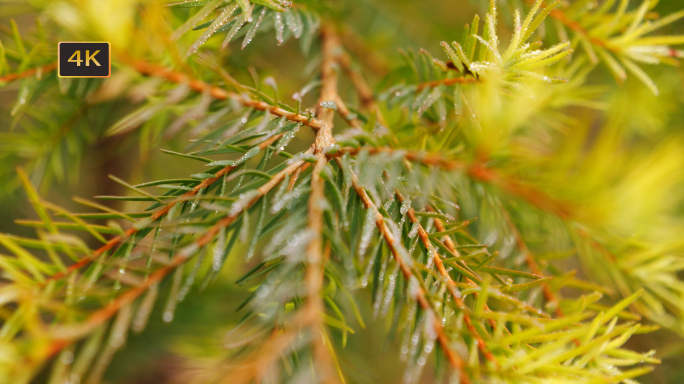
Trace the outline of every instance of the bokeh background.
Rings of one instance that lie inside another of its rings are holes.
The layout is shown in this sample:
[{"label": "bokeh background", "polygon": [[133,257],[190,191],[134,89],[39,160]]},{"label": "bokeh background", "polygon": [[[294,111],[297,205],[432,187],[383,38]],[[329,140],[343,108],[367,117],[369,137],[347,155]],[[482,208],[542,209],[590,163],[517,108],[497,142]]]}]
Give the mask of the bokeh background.
[{"label": "bokeh background", "polygon": [[[106,176],[111,174],[133,183],[156,179],[180,177],[201,171],[201,165],[195,167],[159,152],[158,147],[181,151],[185,144],[181,139],[159,135],[160,127],[173,121],[173,113],[148,121],[141,129],[107,138],[98,127],[108,128],[136,106],[132,99],[119,99],[95,105],[79,113],[67,124],[42,133],[38,125],[31,140],[17,137],[27,122],[12,115],[20,89],[16,83],[0,88],[0,231],[30,236],[33,230],[15,224],[16,219],[33,218],[35,214],[17,181],[15,167],[21,166],[33,169],[32,180],[44,197],[77,213],[84,208],[71,200],[73,196],[117,195],[125,192]],[[108,383],[136,384],[184,383],[186,372],[212,366],[217,350],[237,336],[229,332],[242,315],[234,310],[250,292],[234,284],[235,279],[251,267],[232,257],[217,281],[195,298],[179,304],[174,322],[164,323],[159,312],[154,314],[146,331],[140,335],[131,335],[124,350],[116,355],[106,375]],[[475,13],[484,14],[484,2],[473,0],[360,0],[340,10],[349,25],[349,38],[359,40],[359,54],[366,55],[372,64],[364,73],[371,83],[381,87],[386,74],[400,63],[398,48],[423,48],[441,57],[440,42],[460,39],[463,25],[471,20]],[[608,104],[602,118],[623,124],[636,147],[677,140],[684,134],[684,68],[661,66],[646,69],[660,87],[659,97],[644,91],[644,86],[632,77],[619,86],[604,66],[598,66],[591,74],[590,82],[607,85],[600,99]],[[253,66],[263,77],[274,76],[282,95],[291,95],[306,83],[310,73],[296,41],[278,47],[272,34],[258,38],[244,50],[232,45],[221,54],[222,64],[232,76],[248,84],[250,78],[248,67]],[[390,342],[381,336],[386,325],[381,320],[368,323],[367,329],[355,328],[357,333],[340,353],[343,364],[353,367],[357,377],[349,377],[351,382],[366,383],[401,382],[403,368],[397,357],[398,342]],[[684,383],[684,341],[665,329],[652,334],[634,336],[629,347],[642,351],[656,348],[663,364],[639,381],[646,383]],[[36,13],[25,1],[0,0],[0,39],[10,39],[9,20],[14,18],[24,34],[34,33]],[[48,122],[55,116],[73,112],[68,102],[63,105],[47,105],[24,112],[30,115],[39,114]],[[665,15],[684,8],[682,0],[661,0],[654,11]],[[103,202],[122,211],[135,211],[143,206],[132,203]],[[370,292],[365,299],[359,301],[367,319],[372,318]],[[684,34],[684,22],[679,21],[664,32]],[[499,27],[505,42],[511,23],[502,22]],[[501,14],[510,18],[511,11],[502,6]],[[218,50],[219,38],[214,38],[213,47]],[[239,245],[233,252],[238,254],[242,251]]]}]

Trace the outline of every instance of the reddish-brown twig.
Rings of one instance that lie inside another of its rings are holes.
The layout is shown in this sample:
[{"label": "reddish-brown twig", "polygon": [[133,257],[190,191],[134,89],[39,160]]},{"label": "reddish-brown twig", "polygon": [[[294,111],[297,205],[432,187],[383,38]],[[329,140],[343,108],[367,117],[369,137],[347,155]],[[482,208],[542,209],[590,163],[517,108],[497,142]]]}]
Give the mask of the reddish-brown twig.
[{"label": "reddish-brown twig", "polygon": [[460,170],[468,168],[468,163],[463,161],[447,159],[441,155],[432,153],[400,150],[388,147],[344,147],[333,153],[329,153],[327,157],[340,157],[346,153],[353,155],[366,150],[369,154],[388,153],[402,153],[407,160],[447,170]]},{"label": "reddish-brown twig", "polygon": [[[532,254],[528,248],[521,235],[514,223],[509,213],[501,206],[500,206],[502,214],[508,226],[514,237],[518,250],[525,255],[526,264],[535,275],[543,276],[543,274]],[[555,306],[555,312],[558,317],[563,317],[564,314],[559,304],[559,300],[550,288],[547,283],[543,283],[542,286],[543,293],[547,301],[552,302]]]},{"label": "reddish-brown twig", "polygon": [[[458,256],[460,255],[459,252],[450,236],[444,236],[443,238],[445,246],[453,253]],[[446,229],[442,222],[439,218],[434,218],[435,228],[438,232],[444,232]],[[497,327],[495,319],[489,319],[488,322],[490,326],[494,329]],[[474,287],[477,285],[473,281],[466,277],[465,279],[467,283]],[[484,305],[484,310],[488,312],[492,312],[486,302]],[[504,326],[505,330],[510,333],[508,329]],[[475,297],[479,296],[476,292]]]},{"label": "reddish-brown twig", "polygon": [[[434,248],[429,239],[428,234],[422,226],[416,216],[413,208],[409,208],[407,212],[409,218],[411,222],[418,225],[418,235],[426,249],[432,253],[434,263],[445,282],[448,290],[457,306],[462,310],[464,321],[469,332],[478,342],[478,347],[487,360],[499,365],[498,361],[488,349],[485,342],[475,328],[470,317],[469,310],[461,298],[461,294],[458,291],[451,277],[442,262],[441,256]],[[404,197],[397,189],[396,193],[397,199],[400,203],[404,202]]]},{"label": "reddish-brown twig", "polygon": [[150,76],[162,78],[174,83],[185,84],[191,89],[197,92],[208,92],[213,98],[221,100],[230,99],[235,100],[243,106],[263,111],[267,111],[276,116],[284,117],[288,120],[306,125],[314,129],[320,129],[322,125],[321,121],[312,117],[288,111],[282,108],[271,105],[263,101],[250,99],[250,98],[206,83],[200,80],[194,79],[180,72],[175,72],[163,67],[154,65],[144,62],[137,62],[132,65],[139,73]]},{"label": "reddish-brown twig", "polygon": [[[450,366],[459,371],[461,382],[465,384],[471,383],[470,379],[465,370],[465,364],[461,356],[451,348],[449,340],[439,318],[435,313],[422,288],[419,286],[412,293],[413,297],[423,310],[430,312],[433,316],[434,320],[433,326],[437,335],[437,339]],[[376,213],[376,224],[401,271],[404,278],[408,281],[415,278],[412,273],[410,267],[405,263],[396,246],[394,237],[385,223],[384,218],[368,195],[365,190],[359,183],[356,174],[352,173],[352,186],[364,204],[367,209],[373,209]],[[336,159],[341,168],[342,166],[341,161]]]},{"label": "reddish-brown twig", "polygon": [[333,153],[328,154],[329,157],[340,157],[346,153],[355,154],[362,151],[366,151],[372,154],[383,153],[402,153],[407,160],[418,163],[447,170],[464,170],[468,176],[475,180],[495,185],[509,193],[522,199],[534,205],[541,210],[553,213],[563,219],[572,219],[575,215],[574,207],[571,203],[554,198],[533,186],[511,178],[494,169],[479,163],[470,163],[460,160],[447,159],[439,154],[421,152],[397,150],[389,147],[344,147]]},{"label": "reddish-brown twig", "polygon": [[[76,262],[67,267],[65,271],[59,272],[47,278],[44,284],[62,278],[87,265],[128,238],[141,230],[134,225],[121,235],[114,237],[101,247],[97,249],[87,256],[80,259]],[[227,166],[216,173],[214,177],[205,179],[189,191],[179,197],[178,199],[171,201],[161,209],[153,213],[147,220],[151,223],[166,215],[171,209],[175,205],[179,202],[186,201],[191,197],[195,196],[201,190],[210,186],[235,168],[231,166]],[[283,136],[280,134],[272,137],[259,144],[259,148],[264,149]]]},{"label": "reddish-brown twig", "polygon": [[[81,330],[91,330],[103,324],[119,311],[124,306],[130,304],[150,288],[158,283],[172,271],[179,267],[192,256],[194,249],[207,245],[221,229],[231,225],[240,215],[246,211],[277,185],[289,174],[293,172],[304,163],[303,159],[291,163],[266,183],[256,190],[256,194],[237,211],[220,220],[208,230],[192,244],[180,250],[169,263],[151,274],[142,284],[118,296],[104,307],[90,314],[86,320],[77,327]],[[79,337],[73,336],[66,338],[55,338],[46,349],[48,355],[44,358],[52,356],[68,345],[75,341]],[[53,334],[62,334],[56,330]]]},{"label": "reddish-brown twig", "polygon": [[371,88],[360,73],[353,68],[350,57],[346,54],[342,54],[337,57],[337,61],[347,77],[349,78],[357,93],[362,108],[370,110],[375,106],[375,98],[374,93]]},{"label": "reddish-brown twig", "polygon": [[28,77],[38,73],[46,74],[53,71],[57,68],[57,62],[52,63],[48,64],[41,67],[33,68],[23,71],[24,72],[10,74],[0,77],[0,83],[10,82],[16,80]]},{"label": "reddish-brown twig", "polygon": [[[587,30],[582,27],[580,23],[568,17],[562,10],[558,9],[554,9],[550,11],[549,15],[559,21],[568,28],[578,34],[582,36],[594,44],[606,49],[613,50],[615,49],[609,45],[603,40],[595,36],[591,36]],[[530,4],[534,4],[537,0],[525,0]],[[542,4],[542,8],[546,6],[546,4]]]},{"label": "reddish-brown twig", "polygon": [[[324,310],[323,301],[320,296],[323,288],[325,266],[327,262],[329,247],[326,247],[327,251],[323,253],[323,218],[325,197],[324,193],[325,183],[321,175],[329,159],[325,155],[325,149],[334,143],[332,132],[334,116],[334,110],[320,108],[318,114],[324,125],[317,131],[312,150],[317,157],[311,176],[311,191],[308,202],[308,219],[307,230],[314,235],[306,247],[307,263],[305,278],[308,294],[307,305],[314,318],[311,325],[313,334],[312,345],[314,358],[317,363],[317,370],[320,374],[320,380],[325,383],[339,383],[337,376],[332,368],[332,358],[323,338],[324,331],[322,314]],[[335,101],[337,97],[337,85],[338,77],[334,66],[335,52],[339,46],[339,40],[330,28],[326,27],[321,30],[323,58],[321,70],[321,91],[318,102],[320,107],[324,101]]]}]

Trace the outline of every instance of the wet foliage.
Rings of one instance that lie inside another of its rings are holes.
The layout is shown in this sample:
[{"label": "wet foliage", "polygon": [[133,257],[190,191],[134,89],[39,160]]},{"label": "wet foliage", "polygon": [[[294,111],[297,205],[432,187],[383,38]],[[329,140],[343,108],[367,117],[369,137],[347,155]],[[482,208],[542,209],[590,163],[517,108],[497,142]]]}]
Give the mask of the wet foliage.
[{"label": "wet foliage", "polygon": [[[229,307],[233,316],[205,319],[219,335],[206,345],[188,340],[175,347],[184,361],[168,382],[202,383],[315,382],[374,382],[386,354],[403,368],[391,378],[406,383],[632,383],[662,362],[660,355],[629,340],[664,333],[681,345],[684,328],[684,255],[681,242],[684,141],[665,117],[683,101],[672,100],[682,75],[674,68],[662,85],[644,66],[678,64],[684,37],[669,30],[684,14],[655,15],[657,1],[498,2],[491,0],[472,12],[459,40],[435,42],[444,52],[407,48],[386,57],[365,34],[390,22],[367,2],[285,1],[275,0],[73,1],[37,1],[7,11],[38,16],[24,27],[9,18],[0,31],[0,84],[13,100],[1,113],[6,126],[0,134],[0,193],[30,202],[32,218],[15,222],[33,230],[0,234],[0,378],[9,383],[97,383],[106,381],[109,364],[126,358],[126,341],[168,328],[185,306],[199,303],[212,309]],[[90,178],[83,161],[106,140],[129,143],[144,162],[133,166],[149,178],[108,175],[116,193],[55,203],[55,186]],[[112,41],[113,75],[106,79],[68,79],[55,76],[56,42],[70,40]],[[357,344],[370,334],[384,344],[383,356],[372,356]],[[364,26],[364,17],[376,20],[374,28]]]}]

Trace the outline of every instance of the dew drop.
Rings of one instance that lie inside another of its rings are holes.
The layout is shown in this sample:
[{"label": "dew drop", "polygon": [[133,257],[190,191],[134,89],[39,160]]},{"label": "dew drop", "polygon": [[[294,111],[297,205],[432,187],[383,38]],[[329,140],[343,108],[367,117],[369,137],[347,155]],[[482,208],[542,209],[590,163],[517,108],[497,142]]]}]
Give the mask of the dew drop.
[{"label": "dew drop", "polygon": [[190,48],[187,54],[189,56],[195,53],[219,28],[223,26],[232,15],[239,5],[235,4],[234,5],[227,7],[217,18],[205,31],[198,39]]},{"label": "dew drop", "polygon": [[166,322],[170,322],[173,320],[174,316],[173,312],[169,311],[165,311],[163,315],[163,320]]},{"label": "dew drop", "polygon": [[330,109],[336,111],[337,109],[337,104],[333,101],[324,101],[320,103],[321,107],[328,109]]},{"label": "dew drop", "polygon": [[283,39],[284,29],[285,27],[280,13],[278,11],[275,16],[275,20],[276,38],[279,46],[283,43]]},{"label": "dew drop", "polygon": [[362,233],[358,249],[358,254],[361,259],[364,256],[373,234],[373,229],[375,226],[377,215],[377,211],[375,207],[372,207],[367,209],[362,229]]},{"label": "dew drop", "polygon": [[420,223],[419,222],[415,222],[412,226],[410,232],[409,230],[408,237],[410,238],[414,238],[418,232],[420,227]]},{"label": "dew drop", "polygon": [[74,359],[74,356],[72,352],[68,351],[64,351],[61,355],[61,357],[60,359],[63,364],[68,365],[72,363]]},{"label": "dew drop", "polygon": [[408,198],[407,199],[403,201],[401,205],[400,210],[401,215],[406,215],[409,210],[411,207],[411,200],[412,199]]}]

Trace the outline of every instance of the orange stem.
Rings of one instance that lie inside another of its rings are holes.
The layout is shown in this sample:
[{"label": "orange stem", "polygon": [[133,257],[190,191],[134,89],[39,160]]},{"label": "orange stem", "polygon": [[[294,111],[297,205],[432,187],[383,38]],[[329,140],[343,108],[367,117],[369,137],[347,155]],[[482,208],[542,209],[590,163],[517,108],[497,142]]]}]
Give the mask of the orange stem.
[{"label": "orange stem", "polygon": [[33,68],[24,71],[20,73],[16,73],[10,74],[0,77],[0,83],[13,81],[19,79],[25,78],[33,75],[40,71],[40,72],[45,73],[49,73],[57,68],[57,62],[52,63],[48,64],[41,67]]},{"label": "orange stem", "polygon": [[[134,225],[121,235],[114,237],[101,247],[92,252],[91,254],[79,260],[75,263],[67,267],[65,271],[59,272],[47,278],[43,286],[51,281],[60,279],[85,266],[92,262],[104,253],[110,250],[123,241],[140,231]],[[180,196],[180,198],[171,202],[150,216],[150,222],[153,222],[166,215],[174,205],[196,195],[201,190],[211,185],[235,168],[231,166],[228,166],[216,172],[215,177],[205,179],[191,190]],[[265,148],[282,136],[282,134],[273,137],[259,144],[260,149]]]},{"label": "orange stem", "polygon": [[[459,292],[458,292],[452,279],[442,262],[441,257],[431,244],[427,233],[420,223],[413,208],[409,208],[407,213],[411,222],[418,224],[418,234],[427,250],[432,250],[433,258],[434,263],[441,275],[446,280],[447,288],[457,306],[463,311],[464,321],[469,332],[478,342],[478,347],[485,357],[490,361],[499,366],[498,362],[491,352],[487,348],[486,344],[475,328],[468,312],[468,308],[463,301]],[[400,203],[404,201],[403,195],[397,190],[396,192],[397,198]]]},{"label": "orange stem", "polygon": [[[434,310],[429,302],[423,289],[419,286],[414,292],[414,298],[419,305],[426,311],[432,313],[434,320],[434,328],[437,335],[437,339],[451,367],[459,371],[461,382],[465,384],[470,384],[471,382],[469,377],[464,370],[465,364],[463,360],[450,346],[450,342],[440,321]],[[352,173],[352,185],[354,189],[363,202],[367,209],[375,209],[376,213],[376,224],[401,271],[405,279],[409,281],[414,277],[409,266],[404,262],[395,245],[396,241],[385,223],[384,218],[370,198],[363,187],[359,184],[357,176]],[[341,168],[342,166],[341,161],[336,159]]]}]

